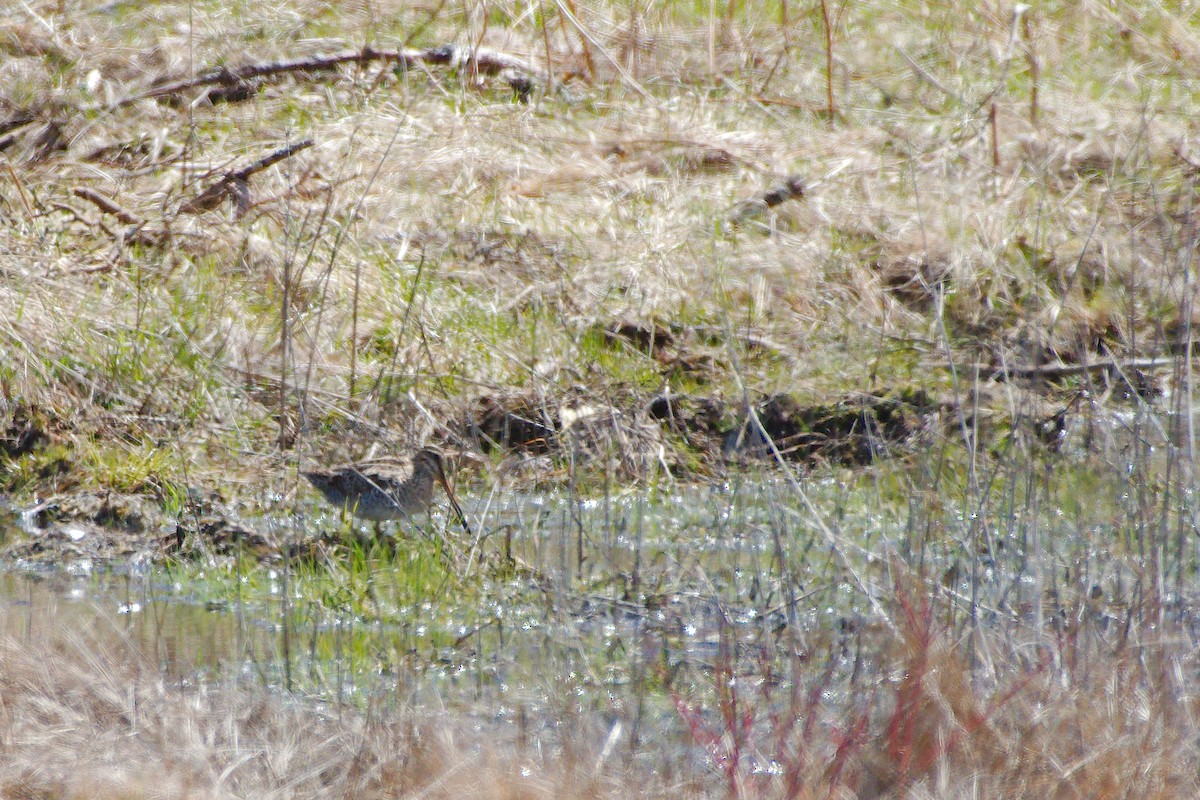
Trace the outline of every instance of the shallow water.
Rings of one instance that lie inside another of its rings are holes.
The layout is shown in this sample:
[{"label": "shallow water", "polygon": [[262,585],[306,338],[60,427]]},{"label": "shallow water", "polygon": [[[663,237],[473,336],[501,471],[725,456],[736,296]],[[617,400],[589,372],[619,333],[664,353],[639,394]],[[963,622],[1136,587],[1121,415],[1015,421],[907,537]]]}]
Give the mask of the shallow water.
[{"label": "shallow water", "polygon": [[[8,634],[30,636],[44,626],[110,627],[156,659],[169,676],[183,680],[236,680],[313,694],[332,702],[433,702],[442,708],[487,709],[490,715],[538,713],[570,696],[580,709],[607,710],[686,668],[709,669],[722,645],[722,631],[738,630],[735,640],[770,645],[788,623],[820,624],[810,607],[799,621],[778,578],[777,543],[783,525],[797,554],[812,550],[812,534],[780,515],[798,513],[786,485],[765,482],[583,500],[565,494],[462,498],[478,537],[466,542],[440,512],[427,525],[428,531],[396,545],[411,552],[366,574],[324,582],[253,562],[220,566],[80,563],[0,572],[0,622]],[[440,546],[458,551],[454,580],[438,577]],[[520,559],[536,574],[495,574],[500,554]],[[803,595],[813,592],[813,580],[795,588]],[[491,568],[479,561],[480,553],[491,555]],[[305,524],[327,524],[317,515]]]},{"label": "shallow water", "polygon": [[[428,707],[468,714],[484,725],[511,723],[522,728],[548,728],[567,715],[679,730],[674,701],[680,697],[710,697],[722,668],[745,676],[782,675],[797,658],[818,673],[826,663],[844,685],[829,684],[830,697],[864,671],[882,676],[879,604],[895,598],[896,558],[941,578],[946,603],[965,618],[974,580],[980,605],[998,620],[1037,612],[1047,577],[1069,570],[1079,592],[1120,572],[1119,562],[1093,542],[1111,541],[1113,526],[1105,508],[1093,522],[1044,505],[1035,517],[976,533],[977,518],[941,496],[935,511],[914,507],[909,486],[888,487],[886,478],[831,474],[821,481],[734,478],[728,483],[582,500],[566,492],[463,497],[477,539],[468,542],[441,510],[413,528],[393,528],[398,553],[382,559],[336,551],[318,569],[262,564],[252,559],[164,567],[145,564],[87,564],[0,571],[0,624],[8,635],[33,636],[45,626],[109,629],[138,645],[174,680],[246,683],[357,706]],[[1031,570],[1024,550],[1030,527],[1036,527],[1045,564]],[[302,526],[338,526],[337,519],[315,507]],[[510,555],[528,568],[505,571]]]}]

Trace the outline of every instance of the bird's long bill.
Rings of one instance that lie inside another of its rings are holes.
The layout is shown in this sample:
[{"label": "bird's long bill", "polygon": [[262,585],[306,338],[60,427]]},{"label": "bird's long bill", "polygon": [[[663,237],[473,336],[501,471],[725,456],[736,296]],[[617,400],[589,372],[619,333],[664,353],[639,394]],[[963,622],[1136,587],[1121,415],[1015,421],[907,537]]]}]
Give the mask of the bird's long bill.
[{"label": "bird's long bill", "polygon": [[451,486],[444,472],[440,467],[437,469],[439,481],[445,490],[450,503],[459,521],[468,537],[473,537],[473,533],[469,525],[466,517],[458,502]]}]

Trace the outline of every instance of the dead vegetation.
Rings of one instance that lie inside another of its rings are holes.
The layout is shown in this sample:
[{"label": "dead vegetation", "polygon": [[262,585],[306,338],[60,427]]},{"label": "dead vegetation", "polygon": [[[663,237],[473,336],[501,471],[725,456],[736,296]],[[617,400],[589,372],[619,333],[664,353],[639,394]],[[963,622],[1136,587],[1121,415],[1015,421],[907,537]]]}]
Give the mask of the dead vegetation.
[{"label": "dead vegetation", "polygon": [[[59,419],[49,440],[78,457],[93,436],[125,444],[122,458],[171,443],[156,481],[209,486],[235,451],[251,451],[242,481],[258,481],[349,417],[400,442],[483,433],[483,442],[548,448],[553,438],[471,416],[475,405],[507,396],[528,397],[544,418],[528,423],[562,432],[561,409],[603,410],[607,434],[587,428],[588,449],[615,447],[615,458],[594,459],[633,479],[717,468],[723,442],[750,408],[783,393],[816,410],[855,393],[931,392],[951,408],[963,401],[944,365],[983,364],[1007,381],[1044,366],[1137,361],[1184,351],[1191,333],[1188,267],[1194,248],[1192,113],[1176,83],[1200,50],[1194,26],[1164,9],[1125,10],[864,8],[821,15],[728,5],[718,18],[661,8],[555,6],[540,23],[501,3],[489,15],[443,5],[337,9],[297,1],[272,20],[249,8],[189,10],[29,3],[0,17],[8,58],[0,68],[0,153],[9,177],[1,193],[5,401]],[[697,437],[641,412],[655,396],[701,396],[734,411],[705,421],[719,435]],[[823,47],[798,34],[808,25],[824,26]],[[239,29],[268,32],[262,40],[228,34]],[[404,47],[380,47],[398,30]]]},{"label": "dead vegetation", "polygon": [[[425,716],[369,717],[345,708],[338,713],[303,701],[288,702],[261,689],[192,685],[186,675],[166,675],[152,659],[122,639],[110,620],[102,620],[90,634],[0,638],[0,690],[5,698],[0,734],[6,746],[0,760],[0,794],[6,797],[82,798],[294,797],[472,797],[525,798],[621,796],[622,781],[596,770],[603,762],[573,763],[559,756],[519,758],[509,749],[486,745],[456,720]],[[39,630],[52,620],[42,618],[35,623]]]},{"label": "dead vegetation", "polygon": [[[871,626],[844,626],[836,638],[733,643],[739,635],[730,628],[708,669],[696,664],[670,680],[682,731],[631,743],[622,725],[570,714],[554,726],[508,725],[382,702],[368,710],[275,695],[258,686],[193,681],[186,653],[173,639],[151,640],[136,648],[112,619],[9,612],[1,640],[0,793],[7,797],[177,798],[192,797],[542,797],[952,798],[968,792],[980,798],[1123,797],[1134,784],[1141,798],[1187,798],[1197,793],[1196,717],[1187,677],[1196,666],[1188,632],[1173,625],[1150,639],[1130,636],[1102,592],[1063,602],[1064,617],[1049,637],[1014,619],[989,629],[967,650],[949,644],[947,597],[899,585],[887,602],[897,627],[892,634]],[[777,661],[761,648],[793,650],[795,656]]]}]

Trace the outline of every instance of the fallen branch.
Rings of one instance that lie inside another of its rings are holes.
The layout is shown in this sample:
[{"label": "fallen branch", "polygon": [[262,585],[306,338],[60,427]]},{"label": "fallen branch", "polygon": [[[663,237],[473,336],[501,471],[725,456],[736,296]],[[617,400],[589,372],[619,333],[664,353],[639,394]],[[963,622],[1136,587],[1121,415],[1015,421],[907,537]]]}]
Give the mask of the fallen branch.
[{"label": "fallen branch", "polygon": [[313,145],[313,140],[305,139],[300,142],[275,151],[262,158],[245,168],[227,173],[218,181],[206,189],[199,195],[181,206],[180,213],[200,213],[214,209],[227,196],[233,198],[238,206],[239,214],[244,213],[249,206],[249,193],[248,180],[255,174]]},{"label": "fallen branch", "polygon": [[531,81],[545,82],[545,74],[517,57],[485,48],[475,48],[448,44],[423,50],[409,48],[388,50],[366,47],[360,50],[279,61],[247,64],[237,67],[218,67],[194,77],[159,84],[140,94],[121,100],[118,107],[145,99],[171,97],[200,87],[213,86],[237,87],[257,79],[299,72],[325,72],[352,64],[363,65],[375,62],[402,64],[406,67],[425,65],[445,65],[486,74],[506,74],[510,84],[520,92],[532,87]]},{"label": "fallen branch", "polygon": [[1114,371],[1118,373],[1126,373],[1130,371],[1149,370],[1173,365],[1178,360],[1171,357],[1150,357],[1122,361],[1112,358],[1100,359],[1086,363],[1077,363],[1073,364],[1061,363],[1037,365],[1001,365],[989,364],[957,365],[946,362],[936,365],[943,369],[956,369],[961,372],[976,370],[981,373],[988,373],[995,379],[1001,380],[1017,378],[1038,378],[1053,380],[1085,374]]},{"label": "fallen branch", "polygon": [[22,129],[36,121],[36,117],[32,113],[26,112],[19,112],[8,119],[0,122],[0,152],[11,146],[23,133]]},{"label": "fallen branch", "polygon": [[122,223],[135,226],[142,225],[143,221],[136,215],[119,205],[110,198],[92,189],[85,187],[78,187],[73,190],[74,195],[89,202],[98,207],[101,211],[114,216]]},{"label": "fallen branch", "polygon": [[730,215],[730,222],[735,226],[745,224],[762,216],[768,209],[773,208],[788,200],[803,197],[806,189],[806,185],[803,179],[797,176],[791,176],[781,184],[771,188],[750,199],[741,202],[736,205]]}]

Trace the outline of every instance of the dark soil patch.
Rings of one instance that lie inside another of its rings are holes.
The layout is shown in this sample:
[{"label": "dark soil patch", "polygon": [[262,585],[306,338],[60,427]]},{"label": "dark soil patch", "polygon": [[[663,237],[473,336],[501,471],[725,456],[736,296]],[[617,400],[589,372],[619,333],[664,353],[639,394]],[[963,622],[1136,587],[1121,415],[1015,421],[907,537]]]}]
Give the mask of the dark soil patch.
[{"label": "dark soil patch", "polygon": [[[652,398],[639,410],[588,415],[584,420],[626,420],[620,424],[623,440],[657,446],[659,440],[646,434],[645,427],[654,425],[683,439],[689,449],[711,458],[772,457],[771,442],[789,461],[824,461],[848,465],[867,465],[928,428],[931,417],[943,408],[925,392],[908,390],[886,395],[855,394],[830,404],[805,405],[786,393],[770,397],[755,405],[752,413],[739,413],[736,408],[716,397],[664,394]],[[503,403],[492,396],[480,400],[470,423],[485,453],[498,450],[542,454],[557,452],[576,443],[580,422],[572,422],[574,411],[541,410],[526,398]]]},{"label": "dark soil patch", "polygon": [[947,256],[942,253],[926,251],[907,252],[893,252],[880,255],[868,265],[879,277],[885,289],[907,307],[919,312],[927,312],[932,309],[938,296],[945,294],[953,270]]},{"label": "dark soil patch", "polygon": [[533,230],[516,231],[477,227],[466,227],[453,229],[422,228],[410,234],[412,242],[435,258],[451,260],[466,269],[479,270],[498,279],[522,276],[536,280],[561,273],[563,263],[575,257],[565,244],[545,237]]},{"label": "dark soil patch", "polygon": [[29,454],[43,441],[47,438],[46,432],[41,422],[37,421],[37,415],[30,409],[17,408],[13,410],[12,416],[0,436],[0,452],[11,458],[18,458]]},{"label": "dark soil patch", "polygon": [[23,534],[12,537],[0,551],[4,559],[29,563],[56,563],[81,559],[107,560],[145,557],[157,560],[170,556],[247,554],[265,558],[278,556],[278,549],[265,536],[226,513],[215,495],[202,499],[197,492],[188,510],[177,519],[164,511],[159,502],[150,496],[104,491],[79,491],[57,496],[28,510]]},{"label": "dark soil patch", "polygon": [[608,341],[613,342],[623,340],[629,342],[639,351],[649,353],[661,350],[675,343],[675,335],[665,327],[655,322],[617,321],[603,327],[603,335]]},{"label": "dark soil patch", "polygon": [[940,408],[924,391],[916,390],[885,396],[869,394],[854,395],[832,404],[803,405],[789,395],[781,394],[766,399],[745,416],[741,425],[725,433],[722,443],[723,452],[728,456],[773,457],[772,444],[784,457],[794,461],[825,461],[849,466],[870,464],[878,458],[888,456],[896,446],[904,444],[926,427],[927,419]]},{"label": "dark soil patch", "polygon": [[686,376],[690,384],[701,383],[728,371],[730,347],[753,358],[796,360],[797,354],[792,346],[752,331],[727,329],[719,326],[703,324],[685,325],[648,320],[619,319],[595,326],[593,330],[607,346],[634,351],[655,360],[661,373],[668,382],[672,379]]},{"label": "dark soil patch", "polygon": [[599,458],[619,467],[619,472],[632,480],[641,476],[662,450],[662,429],[635,406],[623,402],[620,407],[573,397],[552,405],[550,400],[537,401],[528,397],[505,399],[488,396],[480,399],[467,417],[464,434],[467,440],[476,442],[483,452],[513,452],[525,455],[549,455],[570,453],[572,458],[584,462]]},{"label": "dark soil patch", "polygon": [[499,450],[513,450],[534,454],[544,454],[550,452],[560,425],[557,414],[550,409],[528,398],[501,399],[488,396],[480,399],[469,414],[466,425],[468,436],[478,442],[484,453]]},{"label": "dark soil patch", "polygon": [[663,394],[652,399],[647,405],[647,415],[661,424],[668,430],[684,438],[689,446],[702,451],[718,451],[728,426],[728,412],[726,404],[717,398],[682,395]]},{"label": "dark soil patch", "polygon": [[24,535],[4,547],[4,555],[8,558],[38,563],[85,558],[104,559],[128,558],[143,553],[158,553],[161,549],[161,541],[168,530],[165,517],[157,505],[149,497],[111,492],[80,491],[58,496],[37,505],[26,515],[30,523]]},{"label": "dark soil patch", "polygon": [[[557,400],[526,395],[509,398],[486,396],[477,401],[465,422],[465,437],[483,451],[559,458],[577,465],[593,464],[633,481],[661,467],[687,471],[695,458],[711,463],[732,458],[773,458],[772,444],[790,461],[863,465],[889,455],[929,427],[931,418],[943,408],[922,391],[903,391],[888,395],[858,394],[827,404],[804,404],[784,393],[763,399],[749,411],[713,396],[663,394],[650,399],[631,391],[610,404],[581,396]],[[188,489],[183,509],[167,510],[162,493],[132,494],[104,491],[75,491],[58,495],[26,511],[23,532],[2,548],[2,556],[28,564],[87,559],[166,558],[242,554],[264,559],[277,558],[285,542],[240,521],[218,494]],[[24,418],[12,426],[10,436],[17,451],[42,435],[39,427]],[[285,543],[296,553],[324,551],[319,535],[310,541]]]}]

